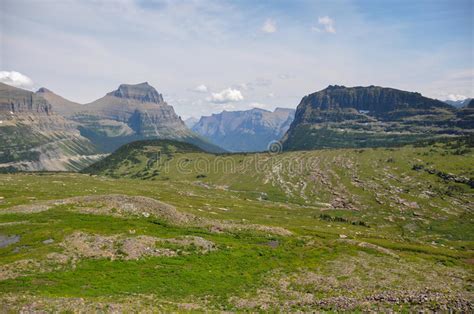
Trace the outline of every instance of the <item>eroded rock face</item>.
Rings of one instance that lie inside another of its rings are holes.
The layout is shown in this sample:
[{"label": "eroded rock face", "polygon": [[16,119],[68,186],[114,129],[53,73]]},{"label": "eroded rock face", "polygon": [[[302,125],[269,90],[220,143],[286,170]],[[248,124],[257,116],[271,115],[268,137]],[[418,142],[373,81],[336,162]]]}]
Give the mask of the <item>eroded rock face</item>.
[{"label": "eroded rock face", "polygon": [[75,124],[54,112],[50,103],[42,97],[31,92],[0,83],[0,168],[27,170],[78,170],[96,160],[100,157],[95,148],[89,140],[81,135]]},{"label": "eroded rock face", "polygon": [[166,129],[171,133],[172,131],[187,130],[184,123],[174,111],[173,107],[164,102],[162,95],[157,92],[154,88],[146,83],[131,85],[124,84],[120,85],[118,89],[109,93],[105,96],[91,103],[84,105],[81,112],[75,112],[76,120],[80,120],[84,124],[95,120],[90,118],[87,120],[83,119],[83,115],[91,115],[96,117],[96,119],[109,119],[121,122],[126,124],[133,129],[136,134],[145,136],[158,135]]},{"label": "eroded rock face", "polygon": [[294,120],[283,139],[283,146],[287,150],[309,149],[331,147],[371,147],[397,145],[415,142],[423,139],[456,134],[460,135],[474,132],[474,123],[461,115],[457,114],[461,110],[438,100],[427,98],[417,93],[376,86],[360,87],[348,87],[334,85],[315,93],[305,96],[298,105]]}]

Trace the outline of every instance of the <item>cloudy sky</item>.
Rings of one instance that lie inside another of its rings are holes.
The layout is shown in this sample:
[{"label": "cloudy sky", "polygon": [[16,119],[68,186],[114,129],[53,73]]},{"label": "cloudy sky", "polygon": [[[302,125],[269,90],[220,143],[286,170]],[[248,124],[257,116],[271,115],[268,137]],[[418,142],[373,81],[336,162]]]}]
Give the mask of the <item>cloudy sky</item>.
[{"label": "cloudy sky", "polygon": [[0,81],[32,90],[44,86],[69,99],[83,103],[95,100],[123,83],[138,83],[147,81],[157,89],[182,117],[206,115],[224,110],[236,110],[257,107],[271,109],[278,107],[296,107],[303,96],[334,84],[350,86],[359,85],[378,85],[419,92],[430,97],[445,99],[460,99],[474,96],[474,42],[473,31],[474,1],[452,0],[447,1],[385,0],[344,1],[290,0],[193,1],[97,0],[0,0]]}]

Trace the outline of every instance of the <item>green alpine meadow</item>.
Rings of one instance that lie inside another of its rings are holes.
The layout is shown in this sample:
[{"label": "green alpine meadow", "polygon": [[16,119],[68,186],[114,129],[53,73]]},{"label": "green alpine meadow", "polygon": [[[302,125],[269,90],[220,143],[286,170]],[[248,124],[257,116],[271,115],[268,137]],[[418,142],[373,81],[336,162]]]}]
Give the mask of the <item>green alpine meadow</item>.
[{"label": "green alpine meadow", "polygon": [[0,178],[2,244],[0,274],[1,303],[14,311],[22,309],[56,311],[191,311],[198,310],[255,311],[368,310],[466,310],[471,306],[474,239],[473,220],[474,152],[471,139],[396,148],[342,149],[280,153],[228,154],[209,154],[193,145],[165,140],[152,140],[129,144],[80,173],[58,173],[50,172],[2,174]]}]

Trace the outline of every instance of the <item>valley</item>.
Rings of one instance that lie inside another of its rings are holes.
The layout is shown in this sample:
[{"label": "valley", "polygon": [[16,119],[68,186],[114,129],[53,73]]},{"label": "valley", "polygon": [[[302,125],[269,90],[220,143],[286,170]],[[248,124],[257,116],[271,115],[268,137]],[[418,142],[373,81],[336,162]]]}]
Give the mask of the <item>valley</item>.
[{"label": "valley", "polygon": [[21,173],[0,175],[0,221],[1,238],[0,299],[6,309],[90,311],[94,309],[123,311],[138,310],[305,310],[471,310],[472,306],[473,236],[473,194],[474,160],[471,139],[392,148],[344,149],[280,153],[210,154],[193,145],[172,141],[154,140],[131,143],[80,173]]}]

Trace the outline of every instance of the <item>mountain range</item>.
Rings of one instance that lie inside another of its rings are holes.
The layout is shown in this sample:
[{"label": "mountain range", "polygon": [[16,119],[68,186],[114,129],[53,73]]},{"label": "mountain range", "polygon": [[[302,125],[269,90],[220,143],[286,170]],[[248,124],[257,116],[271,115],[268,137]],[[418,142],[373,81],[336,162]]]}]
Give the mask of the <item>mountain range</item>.
[{"label": "mountain range", "polygon": [[457,108],[460,108],[467,107],[469,103],[474,99],[471,98],[467,98],[463,100],[455,100],[457,101],[449,100],[445,100],[444,102],[453,106]]},{"label": "mountain range", "polygon": [[35,93],[0,83],[0,171],[27,170],[79,170],[102,158],[107,154],[130,142],[148,139],[169,139],[191,143],[208,152],[249,152],[266,150],[270,142],[281,140],[283,150],[305,150],[323,148],[368,147],[391,146],[417,142],[426,139],[470,135],[474,133],[474,104],[472,100],[458,108],[441,101],[425,97],[417,93],[375,86],[361,87],[330,86],[320,91],[303,97],[296,110],[280,108],[270,111],[256,108],[244,111],[224,111],[220,113],[202,117],[198,120],[187,119],[188,127],[158,91],[146,82],[134,85],[124,84],[95,101],[85,104],[70,101],[45,88],[41,88]]},{"label": "mountain range", "polygon": [[285,133],[293,120],[295,109],[276,108],[273,112],[266,110],[254,108],[246,111],[227,111],[209,116],[203,116],[192,128],[193,131],[207,138],[214,143],[227,150],[237,152],[243,152],[262,151],[266,150],[271,142],[279,140]]},{"label": "mountain range", "polygon": [[294,120],[282,140],[284,150],[297,150],[339,147],[370,147],[399,145],[416,142],[425,139],[461,135],[472,135],[474,131],[474,111],[469,107],[458,109],[441,101],[424,97],[419,93],[375,86],[361,87],[349,87],[334,85],[315,93],[303,97],[297,108]]},{"label": "mountain range", "polygon": [[41,88],[35,93],[4,84],[0,85],[0,149],[0,168],[10,170],[14,169],[25,170],[79,170],[121,146],[132,141],[151,138],[163,138],[184,141],[194,144],[208,151],[217,152],[225,151],[209,142],[187,128],[184,123],[174,110],[152,86],[146,83],[132,85],[122,84],[115,90],[95,101],[84,105],[70,101],[45,88]]}]

